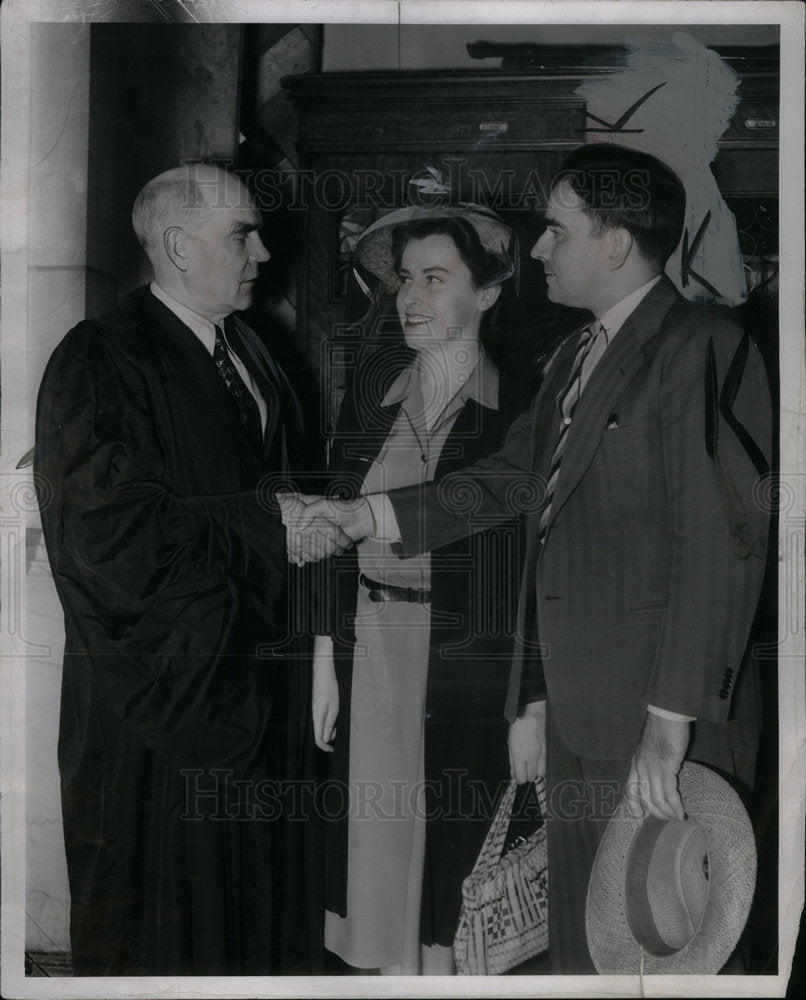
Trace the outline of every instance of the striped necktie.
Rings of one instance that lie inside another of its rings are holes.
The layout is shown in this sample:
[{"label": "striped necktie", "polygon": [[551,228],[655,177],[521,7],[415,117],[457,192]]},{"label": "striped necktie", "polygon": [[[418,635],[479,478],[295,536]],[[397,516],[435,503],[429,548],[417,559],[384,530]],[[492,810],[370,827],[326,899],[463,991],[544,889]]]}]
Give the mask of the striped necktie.
[{"label": "striped necktie", "polygon": [[581,333],[580,342],[569,379],[557,397],[557,404],[561,418],[559,436],[552,457],[551,466],[546,489],[545,505],[541,513],[539,524],[539,539],[541,543],[545,540],[553,502],[568,434],[572,421],[573,415],[585,385],[587,373],[583,371],[585,364],[599,341],[604,341],[604,329],[598,321],[594,321]]},{"label": "striped necktie", "polygon": [[235,401],[243,428],[255,443],[262,444],[263,434],[259,408],[253,396],[235,366],[229,353],[222,329],[216,325],[213,358],[218,372],[228,391]]}]

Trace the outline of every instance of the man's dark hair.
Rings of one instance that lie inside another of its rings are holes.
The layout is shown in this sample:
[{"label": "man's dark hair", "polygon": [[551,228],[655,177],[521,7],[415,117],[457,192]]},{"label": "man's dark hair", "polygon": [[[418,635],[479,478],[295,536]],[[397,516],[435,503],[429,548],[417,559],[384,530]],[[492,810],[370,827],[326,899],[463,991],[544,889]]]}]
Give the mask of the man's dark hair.
[{"label": "man's dark hair", "polygon": [[643,257],[662,268],[677,246],[683,229],[686,198],[682,183],[672,171],[653,156],[627,148],[603,144],[580,147],[569,154],[552,183],[553,191],[562,180],[567,179],[576,194],[584,203],[584,210],[598,235],[607,228],[623,228],[630,232]]}]

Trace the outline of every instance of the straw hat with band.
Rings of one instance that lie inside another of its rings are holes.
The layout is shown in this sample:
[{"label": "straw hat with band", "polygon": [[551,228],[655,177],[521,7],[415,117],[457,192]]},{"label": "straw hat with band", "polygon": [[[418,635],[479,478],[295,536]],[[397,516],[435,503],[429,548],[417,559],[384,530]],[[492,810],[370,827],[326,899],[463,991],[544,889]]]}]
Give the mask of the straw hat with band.
[{"label": "straw hat with band", "polygon": [[[355,251],[355,258],[360,266],[380,279],[386,291],[395,292],[400,288],[400,280],[394,269],[393,250],[393,231],[396,226],[419,221],[447,218],[462,218],[473,226],[485,250],[501,259],[501,271],[490,284],[498,284],[517,272],[518,244],[512,229],[497,215],[484,207],[470,204],[459,204],[450,206],[430,207],[410,206],[396,210],[383,216],[367,227],[359,239]],[[361,286],[368,291],[362,280]]]},{"label": "straw hat with band", "polygon": [[685,761],[679,774],[679,788],[687,817],[685,821],[664,821],[651,817],[633,819],[622,801],[609,823],[597,853],[589,885],[586,910],[586,928],[590,954],[599,974],[717,974],[733,952],[747,919],[755,889],[756,855],[752,826],[739,797],[726,781],[708,767]]}]

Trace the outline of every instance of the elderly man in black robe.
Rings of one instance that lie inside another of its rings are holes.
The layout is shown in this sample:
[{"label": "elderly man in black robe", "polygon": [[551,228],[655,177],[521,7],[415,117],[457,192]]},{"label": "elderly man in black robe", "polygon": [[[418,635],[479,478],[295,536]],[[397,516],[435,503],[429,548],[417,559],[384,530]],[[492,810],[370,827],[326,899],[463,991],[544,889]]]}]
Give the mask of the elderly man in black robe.
[{"label": "elderly man in black robe", "polygon": [[135,201],[132,225],[153,266],[154,281],[134,291],[114,313],[72,328],[53,353],[38,396],[36,465],[44,532],[66,628],[59,751],[66,850],[71,896],[71,937],[75,975],[262,974],[283,971],[284,935],[299,933],[292,900],[278,888],[278,818],[282,812],[284,678],[289,637],[285,532],[271,496],[272,479],[287,472],[300,443],[301,418],[292,388],[257,334],[233,313],[250,305],[259,264],[270,257],[259,236],[260,216],[244,184],[215,166],[191,165],[164,172],[146,185]]}]

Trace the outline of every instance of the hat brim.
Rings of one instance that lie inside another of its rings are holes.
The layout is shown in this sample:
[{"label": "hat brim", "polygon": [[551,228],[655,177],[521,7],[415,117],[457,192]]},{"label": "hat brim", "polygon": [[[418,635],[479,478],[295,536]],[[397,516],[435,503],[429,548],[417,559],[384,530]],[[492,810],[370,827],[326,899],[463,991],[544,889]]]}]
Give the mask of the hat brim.
[{"label": "hat brim", "polygon": [[410,206],[389,213],[372,223],[361,236],[355,250],[356,259],[362,267],[379,278],[389,291],[398,291],[400,280],[394,269],[392,257],[392,234],[395,226],[410,222],[442,218],[463,218],[473,226],[478,234],[483,247],[489,252],[506,258],[513,231],[499,217],[480,206],[454,206],[428,207]]},{"label": "hat brim", "polygon": [[635,838],[646,820],[631,818],[623,801],[608,824],[596,856],[588,889],[586,911],[586,931],[591,957],[599,974],[717,974],[731,955],[745,925],[754,894],[756,870],[756,852],[752,826],[737,793],[711,769],[691,762],[685,762],[679,776],[679,789],[688,817],[697,823],[704,836],[708,856],[708,893],[704,911],[698,926],[686,944],[670,954],[656,954],[636,938],[628,920],[628,857]]}]

